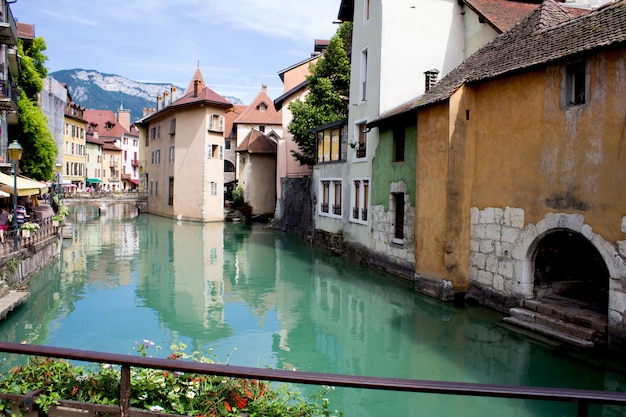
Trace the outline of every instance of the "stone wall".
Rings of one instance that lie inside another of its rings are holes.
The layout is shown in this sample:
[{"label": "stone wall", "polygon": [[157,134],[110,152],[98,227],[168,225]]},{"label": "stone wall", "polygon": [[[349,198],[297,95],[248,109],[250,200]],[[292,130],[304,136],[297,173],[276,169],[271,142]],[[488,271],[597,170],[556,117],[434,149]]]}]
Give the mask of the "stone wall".
[{"label": "stone wall", "polygon": [[47,265],[58,260],[60,256],[62,244],[62,237],[58,234],[54,234],[38,242],[26,247],[20,249],[16,252],[12,252],[0,258],[0,270],[3,278],[11,288],[15,288],[20,287],[28,283],[29,279]]},{"label": "stone wall", "polygon": [[[482,209],[472,207],[471,212],[470,237],[470,288],[467,297],[489,307],[504,311],[521,300],[534,298],[534,253],[542,239],[552,231],[569,230],[578,233],[587,239],[598,251],[608,269],[610,278],[608,299],[609,344],[611,349],[626,351],[626,239],[612,243],[599,234],[595,233],[582,214],[556,213],[546,213],[543,219],[535,224],[524,224],[524,209],[507,207],[503,209],[490,207]],[[626,215],[617,226],[626,236]]]},{"label": "stone wall", "polygon": [[[375,205],[370,208],[372,229],[371,263],[407,278],[413,279],[415,271],[415,249],[414,228],[415,210],[411,203],[410,197],[403,182],[390,183],[390,191],[387,212],[384,205]],[[394,239],[395,223],[395,203],[393,197],[395,193],[404,193],[404,206],[400,208],[404,211],[403,239]]]},{"label": "stone wall", "polygon": [[313,231],[313,220],[312,179],[311,177],[291,178],[282,177],[281,180],[281,195],[277,202],[276,214],[272,226],[273,228],[306,237],[311,238]]}]

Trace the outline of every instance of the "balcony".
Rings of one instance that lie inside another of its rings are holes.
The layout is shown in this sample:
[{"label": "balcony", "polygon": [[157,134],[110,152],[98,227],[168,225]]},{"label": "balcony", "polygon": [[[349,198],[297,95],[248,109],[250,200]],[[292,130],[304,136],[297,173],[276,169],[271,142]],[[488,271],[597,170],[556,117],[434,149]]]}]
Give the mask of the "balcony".
[{"label": "balcony", "polygon": [[120,175],[122,180],[126,180],[130,181],[131,179],[131,174],[128,174],[124,173]]},{"label": "balcony", "polygon": [[140,165],[139,160],[131,160],[131,164],[133,168],[137,168]]},{"label": "balcony", "polygon": [[19,91],[15,85],[7,81],[0,81],[0,111],[17,111],[17,100],[19,95]]},{"label": "balcony", "polygon": [[0,16],[0,44],[5,44],[11,46],[17,45],[17,25],[10,8],[8,4],[3,1],[2,10],[2,16]]}]

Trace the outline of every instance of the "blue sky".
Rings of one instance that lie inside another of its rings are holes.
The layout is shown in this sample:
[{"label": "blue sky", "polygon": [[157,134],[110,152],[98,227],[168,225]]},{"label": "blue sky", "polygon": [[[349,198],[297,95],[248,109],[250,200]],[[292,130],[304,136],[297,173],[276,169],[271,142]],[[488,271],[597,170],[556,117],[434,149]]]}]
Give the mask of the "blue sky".
[{"label": "blue sky", "polygon": [[220,95],[237,97],[247,104],[258,94],[263,83],[267,85],[270,98],[275,99],[284,91],[278,72],[309,57],[314,48],[314,39],[329,39],[336,31],[336,21],[340,0],[127,0],[18,0],[10,6],[17,21],[35,24],[35,35],[43,37],[47,44],[47,67],[52,71],[75,68],[92,69],[105,73],[119,75],[135,81],[166,83],[187,87],[199,62],[206,84]]}]

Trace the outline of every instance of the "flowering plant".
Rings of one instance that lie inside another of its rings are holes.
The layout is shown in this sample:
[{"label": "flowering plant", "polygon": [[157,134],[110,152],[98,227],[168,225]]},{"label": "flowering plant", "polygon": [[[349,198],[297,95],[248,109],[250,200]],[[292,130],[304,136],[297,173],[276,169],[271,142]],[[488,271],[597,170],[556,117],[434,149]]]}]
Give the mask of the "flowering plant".
[{"label": "flowering plant", "polygon": [[58,214],[51,216],[51,220],[54,221],[63,222],[65,218],[65,216]]},{"label": "flowering plant", "polygon": [[[273,384],[262,381],[203,374],[185,373],[133,367],[131,371],[131,390],[130,406],[154,412],[208,417],[248,415],[252,416],[317,417],[342,416],[339,412],[329,412],[329,401],[324,397],[330,388],[326,387],[316,395],[306,397],[289,384]],[[60,400],[68,400],[109,405],[119,404],[120,382],[120,369],[106,365],[99,365],[96,369],[73,365],[64,360],[32,358],[28,364],[14,369],[0,381],[0,392],[23,395],[34,390],[43,389],[43,393],[35,397],[35,402],[46,414],[52,405],[58,405]],[[195,352],[191,354],[185,353],[186,345],[181,343],[172,345],[168,359],[213,363],[214,361]],[[142,343],[136,343],[134,350],[146,357],[154,343],[145,339]],[[11,413],[11,403],[0,400],[0,414]]]},{"label": "flowering plant", "polygon": [[31,222],[26,222],[21,225],[21,229],[24,230],[35,231],[39,229],[40,228],[39,224]]},{"label": "flowering plant", "polygon": [[64,205],[60,202],[59,201],[57,212],[56,214],[62,216],[63,218],[69,214],[69,209]]}]

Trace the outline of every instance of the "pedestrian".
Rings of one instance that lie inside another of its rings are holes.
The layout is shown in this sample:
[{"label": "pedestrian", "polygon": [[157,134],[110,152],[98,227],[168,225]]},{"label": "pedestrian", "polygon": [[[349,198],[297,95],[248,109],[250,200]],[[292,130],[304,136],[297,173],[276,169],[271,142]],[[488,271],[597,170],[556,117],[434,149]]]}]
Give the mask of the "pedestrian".
[{"label": "pedestrian", "polygon": [[7,230],[8,232],[9,226],[9,214],[7,210],[3,207],[4,208],[0,208],[0,243],[4,244],[5,242],[5,234]]}]

